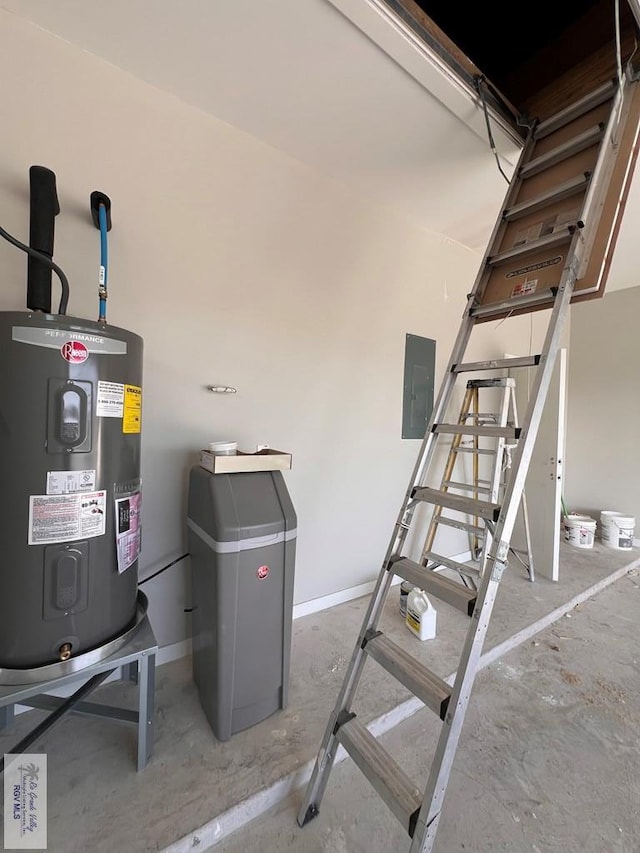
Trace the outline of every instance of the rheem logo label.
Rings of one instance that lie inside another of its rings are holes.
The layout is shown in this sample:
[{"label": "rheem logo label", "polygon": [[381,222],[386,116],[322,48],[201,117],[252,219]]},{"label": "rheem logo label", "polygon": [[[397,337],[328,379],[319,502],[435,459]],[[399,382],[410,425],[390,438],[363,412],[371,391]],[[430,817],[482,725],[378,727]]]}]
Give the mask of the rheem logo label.
[{"label": "rheem logo label", "polygon": [[87,348],[81,341],[71,340],[64,343],[61,347],[61,354],[64,359],[70,363],[75,364],[82,363],[87,360],[89,353]]},{"label": "rheem logo label", "polygon": [[263,580],[267,578],[270,572],[269,566],[265,565],[261,565],[256,572],[256,577],[261,580]]}]

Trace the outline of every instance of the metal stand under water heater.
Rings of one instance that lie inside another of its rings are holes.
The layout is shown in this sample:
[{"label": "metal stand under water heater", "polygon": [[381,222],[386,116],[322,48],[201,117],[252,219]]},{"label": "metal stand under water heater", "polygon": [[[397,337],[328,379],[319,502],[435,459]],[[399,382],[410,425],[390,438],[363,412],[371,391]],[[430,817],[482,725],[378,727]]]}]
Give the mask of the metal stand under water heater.
[{"label": "metal stand under water heater", "polygon": [[[111,654],[127,641],[146,615],[146,598],[138,592],[137,563],[140,547],[142,338],[128,330],[106,325],[106,233],[110,228],[110,200],[103,193],[92,192],[90,206],[94,224],[101,230],[101,254],[98,321],[93,322],[66,315],[70,287],[62,270],[53,262],[54,220],[59,211],[55,174],[42,166],[30,167],[30,243],[28,247],[0,228],[0,235],[28,254],[27,311],[0,311],[0,684],[27,683],[79,670]],[[59,277],[63,293],[57,314],[51,310],[52,270]]]}]

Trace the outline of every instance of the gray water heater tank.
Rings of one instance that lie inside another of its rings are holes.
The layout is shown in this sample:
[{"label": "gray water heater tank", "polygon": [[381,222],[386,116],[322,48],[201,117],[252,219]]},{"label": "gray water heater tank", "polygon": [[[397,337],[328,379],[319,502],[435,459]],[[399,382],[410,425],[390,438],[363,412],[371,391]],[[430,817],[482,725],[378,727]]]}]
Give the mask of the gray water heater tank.
[{"label": "gray water heater tank", "polygon": [[29,668],[52,663],[98,647],[123,633],[135,621],[137,602],[137,538],[126,534],[138,528],[141,496],[140,470],[143,339],[121,328],[70,317],[33,312],[0,312],[0,625],[0,668]]}]

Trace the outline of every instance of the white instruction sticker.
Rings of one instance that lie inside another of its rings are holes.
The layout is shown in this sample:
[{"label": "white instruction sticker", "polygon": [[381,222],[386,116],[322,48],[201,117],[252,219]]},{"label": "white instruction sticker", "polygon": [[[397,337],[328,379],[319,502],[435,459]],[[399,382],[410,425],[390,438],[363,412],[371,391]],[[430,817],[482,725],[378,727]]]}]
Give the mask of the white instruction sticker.
[{"label": "white instruction sticker", "polygon": [[122,418],[124,407],[124,384],[104,381],[98,381],[96,408],[96,417],[115,417]]},{"label": "white instruction sticker", "polygon": [[80,492],[95,491],[96,470],[82,470],[80,471],[47,471],[46,495],[59,495]]},{"label": "white instruction sticker", "polygon": [[537,278],[516,284],[511,291],[511,298],[525,295],[535,292],[538,282]]},{"label": "white instruction sticker", "polygon": [[57,495],[30,496],[28,541],[28,545],[61,543],[100,536],[105,533],[106,490],[93,492]]}]

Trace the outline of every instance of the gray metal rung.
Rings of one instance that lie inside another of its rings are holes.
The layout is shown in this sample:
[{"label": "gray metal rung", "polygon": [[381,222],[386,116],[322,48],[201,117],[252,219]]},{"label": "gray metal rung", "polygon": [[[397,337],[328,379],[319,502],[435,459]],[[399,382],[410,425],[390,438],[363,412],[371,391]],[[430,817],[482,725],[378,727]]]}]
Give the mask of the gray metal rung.
[{"label": "gray metal rung", "polygon": [[[487,370],[497,370],[514,368],[519,367],[534,367],[539,365],[541,356],[538,354],[535,355],[513,358],[491,360],[457,364],[453,365],[452,372],[455,374],[466,372],[473,372]],[[474,317],[476,313],[474,310]]]},{"label": "gray metal rung", "polygon": [[[473,308],[470,312],[471,316],[475,318],[479,318],[495,316],[500,316],[504,313],[524,309],[537,304],[548,303],[552,304],[555,300],[556,292],[553,288],[547,288],[538,292],[512,298],[493,303],[487,303]],[[521,365],[511,364],[515,367]]]},{"label": "gray metal rung", "polygon": [[515,380],[510,377],[497,377],[493,378],[468,380],[466,384],[466,388],[474,388],[515,387]]},{"label": "gray metal rung", "polygon": [[522,244],[489,257],[487,261],[488,265],[493,266],[497,266],[518,257],[534,253],[541,250],[550,249],[560,246],[570,241],[576,228],[579,226],[575,223],[566,225],[556,232],[549,234],[537,239]]},{"label": "gray metal rung", "polygon": [[479,537],[485,534],[485,529],[477,525],[440,515],[440,516],[434,519],[435,523],[470,532]]},{"label": "gray metal rung", "polygon": [[422,801],[422,793],[409,778],[397,763],[355,716],[337,729],[336,737],[381,797],[411,836]]},{"label": "gray metal rung", "polygon": [[445,486],[456,489],[470,491],[476,491],[483,492],[487,493],[491,491],[489,487],[483,486],[476,486],[472,484],[464,483],[453,481],[446,481],[442,484]]},{"label": "gray metal rung", "polygon": [[459,511],[475,517],[485,518],[491,521],[497,521],[500,513],[500,505],[485,501],[475,500],[464,496],[456,495],[437,489],[422,487],[416,487],[412,493],[412,497],[417,500]]},{"label": "gray metal rung", "polygon": [[535,130],[534,134],[535,140],[540,140],[605,102],[612,99],[616,91],[617,82],[610,80],[589,94],[570,105],[539,124]]},{"label": "gray metal rung", "polygon": [[468,412],[463,415],[464,419],[472,417],[479,420],[483,420],[492,422],[496,422],[499,416],[494,413],[480,413]]},{"label": "gray metal rung", "polygon": [[591,176],[591,172],[586,172],[563,183],[527,201],[514,205],[503,213],[503,220],[508,221],[514,221],[548,206],[556,202],[573,196],[586,189]]},{"label": "gray metal rung", "polygon": [[449,604],[464,613],[470,616],[473,612],[476,602],[476,592],[461,584],[427,568],[418,563],[407,558],[396,558],[391,560],[390,569],[394,573],[418,588]]},{"label": "gray metal rung", "polygon": [[457,435],[474,435],[495,438],[506,438],[519,439],[521,432],[521,428],[510,426],[473,425],[459,424],[437,424],[433,426],[433,431],[438,434]]},{"label": "gray metal rung", "polygon": [[435,565],[431,566],[427,565],[427,570],[432,570],[437,566],[443,566],[452,570],[466,575],[472,577],[479,577],[479,570],[460,562],[433,552],[425,552],[422,557]]},{"label": "gray metal rung", "polygon": [[475,581],[480,581],[480,572],[477,567],[466,564],[458,564],[455,570],[459,573]]},{"label": "gray metal rung", "polygon": [[406,651],[380,632],[370,632],[371,636],[365,638],[364,651],[382,666],[443,720],[444,720],[451,693],[451,688],[444,680],[420,663]]},{"label": "gray metal rung", "polygon": [[595,125],[546,153],[531,160],[522,166],[519,173],[519,178],[528,178],[543,171],[584,150],[599,143],[603,138],[605,131],[605,126],[602,122]]},{"label": "gray metal rung", "polygon": [[453,452],[460,453],[472,453],[482,455],[496,455],[497,451],[493,449],[485,449],[459,446],[452,448]]}]

